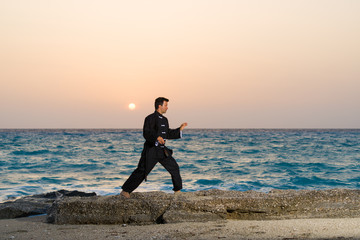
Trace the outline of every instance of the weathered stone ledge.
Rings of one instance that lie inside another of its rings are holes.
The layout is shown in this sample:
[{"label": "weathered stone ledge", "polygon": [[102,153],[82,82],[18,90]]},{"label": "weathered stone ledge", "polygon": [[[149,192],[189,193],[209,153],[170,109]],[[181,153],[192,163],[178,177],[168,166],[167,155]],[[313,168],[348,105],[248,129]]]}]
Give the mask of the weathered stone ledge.
[{"label": "weathered stone ledge", "polygon": [[57,201],[53,204],[48,213],[48,222],[58,224],[146,224],[208,221],[225,219],[258,220],[309,218],[345,218],[360,217],[360,190],[335,189],[331,190],[303,190],[299,191],[291,190],[274,190],[268,193],[263,193],[252,191],[245,192],[213,190],[184,193],[177,195],[158,192],[132,193],[130,200],[119,196],[97,196],[84,198],[80,197],[65,198]]},{"label": "weathered stone ledge", "polygon": [[6,219],[24,217],[42,214],[46,214],[48,210],[52,205],[54,201],[66,198],[77,197],[83,197],[96,196],[96,193],[86,193],[77,191],[59,190],[59,191],[23,197],[2,203],[0,203],[0,219]]}]

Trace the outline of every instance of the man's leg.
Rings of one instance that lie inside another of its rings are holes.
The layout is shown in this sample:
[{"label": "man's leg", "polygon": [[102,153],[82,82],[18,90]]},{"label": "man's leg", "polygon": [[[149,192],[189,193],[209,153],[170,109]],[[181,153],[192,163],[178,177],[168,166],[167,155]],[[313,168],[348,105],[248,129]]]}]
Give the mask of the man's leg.
[{"label": "man's leg", "polygon": [[145,176],[149,174],[152,169],[153,169],[157,162],[157,160],[155,159],[146,159],[145,156],[142,156],[139,161],[138,166],[133,172],[127,180],[122,186],[123,192],[126,192],[125,195],[123,194],[126,198],[128,196],[126,193],[130,193],[134,191],[142,182],[145,178]]},{"label": "man's leg", "polygon": [[178,165],[176,161],[173,157],[169,157],[164,159],[163,159],[160,161],[159,161],[170,174],[172,179],[173,187],[174,185],[173,191],[175,191],[176,192],[181,190],[182,188],[182,180],[180,174],[180,170]]}]

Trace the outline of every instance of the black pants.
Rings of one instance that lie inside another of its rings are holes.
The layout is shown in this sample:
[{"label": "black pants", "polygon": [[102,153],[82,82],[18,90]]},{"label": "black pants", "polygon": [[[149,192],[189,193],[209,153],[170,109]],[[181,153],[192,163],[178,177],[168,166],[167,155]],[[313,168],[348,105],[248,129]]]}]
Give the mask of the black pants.
[{"label": "black pants", "polygon": [[182,180],[180,174],[180,170],[178,165],[175,159],[171,156],[167,157],[156,158],[156,157],[146,159],[145,155],[142,154],[138,166],[136,168],[122,187],[123,190],[130,193],[134,191],[142,182],[145,178],[151,171],[158,162],[170,173],[172,179],[173,187],[173,191],[177,191],[182,189]]}]

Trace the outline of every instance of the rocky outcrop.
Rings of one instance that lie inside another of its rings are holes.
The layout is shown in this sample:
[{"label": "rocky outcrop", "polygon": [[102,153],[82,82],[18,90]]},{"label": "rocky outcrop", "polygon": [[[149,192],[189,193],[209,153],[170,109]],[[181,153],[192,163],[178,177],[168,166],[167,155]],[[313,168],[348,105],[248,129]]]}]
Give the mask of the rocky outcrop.
[{"label": "rocky outcrop", "polygon": [[245,192],[213,190],[184,193],[176,195],[159,192],[133,193],[130,199],[126,199],[120,196],[98,196],[87,198],[78,197],[61,199],[55,202],[50,209],[48,215],[48,222],[59,224],[145,224],[202,221],[209,221],[223,219],[259,220],[274,219],[321,218],[360,217],[360,190],[333,189],[335,190],[312,191],[308,190],[297,191],[293,190],[275,190],[268,193],[263,193],[252,191]]},{"label": "rocky outcrop", "polygon": [[87,193],[76,191],[59,190],[59,191],[42,194],[23,197],[12,201],[8,201],[0,204],[0,219],[5,219],[21,217],[25,217],[33,215],[46,214],[48,210],[52,205],[54,201],[76,196],[79,197],[83,197],[96,196],[96,193]]}]

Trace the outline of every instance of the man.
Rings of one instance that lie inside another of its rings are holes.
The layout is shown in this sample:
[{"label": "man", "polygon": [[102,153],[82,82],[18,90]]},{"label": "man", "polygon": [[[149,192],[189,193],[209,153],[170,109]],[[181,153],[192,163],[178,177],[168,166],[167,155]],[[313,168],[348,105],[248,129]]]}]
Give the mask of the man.
[{"label": "man", "polygon": [[130,199],[130,193],[134,191],[138,187],[151,171],[158,161],[170,174],[172,179],[174,193],[179,192],[182,188],[182,179],[181,179],[179,167],[176,161],[172,156],[172,150],[166,147],[165,143],[167,139],[176,139],[181,138],[183,129],[187,126],[187,123],[183,123],[178,129],[170,129],[167,118],[162,115],[167,112],[169,99],[162,97],[160,97],[155,100],[155,112],[149,115],[145,119],[143,129],[143,136],[145,139],[144,147],[137,167],[122,187],[122,191],[120,195]]}]

